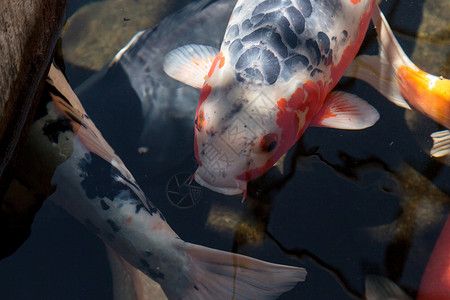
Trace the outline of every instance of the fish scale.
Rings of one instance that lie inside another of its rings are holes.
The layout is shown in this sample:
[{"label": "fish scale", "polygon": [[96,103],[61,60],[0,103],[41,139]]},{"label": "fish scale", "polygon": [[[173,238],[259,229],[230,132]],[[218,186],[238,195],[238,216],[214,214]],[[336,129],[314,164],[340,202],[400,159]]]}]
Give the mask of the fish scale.
[{"label": "fish scale", "polygon": [[[283,1],[267,0],[263,1],[239,1],[233,14],[226,32],[222,50],[230,58],[232,64],[236,70],[236,77],[238,81],[273,85],[280,79],[287,81],[299,72],[303,72],[311,77],[324,72],[333,63],[333,54],[344,47],[348,42],[342,33],[349,29],[344,28],[340,34],[331,30],[345,15],[342,2],[338,0],[316,1],[305,0]],[[329,32],[320,31],[315,24],[320,20],[324,23],[320,28],[330,28]],[[334,16],[340,12],[341,18],[330,18],[324,20],[323,15]]]}]

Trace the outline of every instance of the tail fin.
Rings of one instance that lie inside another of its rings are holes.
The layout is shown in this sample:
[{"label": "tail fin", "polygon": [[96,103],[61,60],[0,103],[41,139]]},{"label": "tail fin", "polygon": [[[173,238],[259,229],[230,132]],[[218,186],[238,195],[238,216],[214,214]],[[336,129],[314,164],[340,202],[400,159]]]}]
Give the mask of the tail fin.
[{"label": "tail fin", "polygon": [[306,269],[270,263],[237,254],[212,249],[184,242],[183,247],[192,260],[192,268],[189,275],[194,283],[183,295],[182,299],[193,299],[197,300],[218,299],[240,300],[245,299],[274,299],[283,293],[291,289],[300,281],[304,281],[306,276]]},{"label": "tail fin", "polygon": [[113,285],[113,300],[167,300],[167,298],[159,284],[154,281],[149,277],[136,268],[131,265],[113,250],[107,246],[106,247],[112,275]]},{"label": "tail fin", "polygon": [[[356,58],[354,62],[346,72],[345,76],[357,78],[367,82],[380,92],[388,99],[395,104],[404,108],[410,108],[409,104],[435,121],[449,129],[450,127],[450,80],[429,74],[417,67],[406,55],[399,44],[383,14],[377,6],[374,10],[372,19],[378,34],[378,39],[380,46],[380,52],[379,56],[373,56],[363,55]],[[439,151],[433,148],[432,153],[443,153],[441,148]],[[445,150],[450,152],[450,147]]]},{"label": "tail fin", "polygon": [[412,298],[410,297],[394,283],[388,279],[380,276],[369,275],[366,279],[365,286],[366,291],[365,294],[367,300],[388,300],[386,299],[395,300],[411,300]]}]

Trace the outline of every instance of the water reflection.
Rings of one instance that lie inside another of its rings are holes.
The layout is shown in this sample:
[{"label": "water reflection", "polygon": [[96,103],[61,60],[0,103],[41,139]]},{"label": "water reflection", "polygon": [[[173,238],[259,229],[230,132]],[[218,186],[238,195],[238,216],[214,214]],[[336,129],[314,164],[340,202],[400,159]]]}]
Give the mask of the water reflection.
[{"label": "water reflection", "polygon": [[[195,91],[168,80],[157,66],[161,64],[164,52],[187,41],[210,44],[220,42],[220,25],[215,33],[198,33],[197,40],[190,40],[192,32],[190,26],[180,27],[173,23],[166,30],[174,34],[164,39],[157,32],[149,32],[145,43],[126,54],[121,62],[106,72],[104,76],[81,89],[80,98],[94,121],[131,170],[144,190],[164,213],[175,230],[186,240],[237,252],[291,264],[305,264],[312,275],[306,284],[283,296],[282,299],[336,299],[363,298],[365,294],[365,279],[368,274],[379,274],[390,278],[411,296],[416,295],[422,273],[449,209],[449,166],[429,159],[417,142],[424,127],[416,125],[413,136],[404,122],[404,112],[385,102],[365,84],[349,80],[343,82],[342,88],[362,95],[378,108],[383,117],[377,128],[365,133],[347,133],[313,130],[269,173],[250,184],[248,198],[243,204],[240,197],[227,197],[205,190],[195,205],[181,210],[167,199],[166,187],[173,176],[180,173],[191,174],[195,167],[192,148],[192,134],[193,114],[198,96]],[[394,1],[383,5],[389,20],[396,31],[408,34],[417,32],[421,17],[422,1]],[[189,16],[193,22],[201,22],[220,10],[206,8],[204,17],[197,19],[198,15]],[[80,82],[79,70],[68,64],[68,77]],[[375,50],[373,30],[363,50],[370,52]],[[415,41],[410,39],[403,44],[410,54]],[[225,27],[225,18],[210,18]],[[34,241],[29,248],[42,247],[42,241]],[[81,245],[88,243],[81,234],[77,239]],[[98,251],[91,259],[105,259]],[[105,272],[106,264],[95,264]],[[63,220],[53,227],[62,226],[68,220]],[[140,147],[146,148],[145,154],[138,153]],[[427,119],[421,123],[433,127]],[[144,65],[142,58],[150,58]],[[14,270],[13,265],[3,271]]]}]

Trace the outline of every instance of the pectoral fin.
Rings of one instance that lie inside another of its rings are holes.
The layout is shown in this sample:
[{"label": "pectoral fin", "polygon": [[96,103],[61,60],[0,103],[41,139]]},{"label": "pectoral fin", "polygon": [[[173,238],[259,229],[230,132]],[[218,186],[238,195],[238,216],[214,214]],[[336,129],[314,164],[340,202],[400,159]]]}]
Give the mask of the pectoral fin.
[{"label": "pectoral fin", "polygon": [[450,130],[445,130],[443,131],[436,132],[431,135],[431,136],[433,140],[433,146],[431,150],[431,155],[434,157],[442,157],[450,154]]},{"label": "pectoral fin", "polygon": [[380,116],[376,109],[365,101],[355,95],[343,92],[331,92],[328,96],[323,107],[312,123],[312,126],[325,127],[350,130],[357,130],[369,127],[375,124],[378,120]]},{"label": "pectoral fin", "polygon": [[201,88],[210,69],[215,57],[219,51],[219,50],[213,47],[191,44],[173,50],[166,55],[163,68],[167,75],[183,83],[196,88]]}]

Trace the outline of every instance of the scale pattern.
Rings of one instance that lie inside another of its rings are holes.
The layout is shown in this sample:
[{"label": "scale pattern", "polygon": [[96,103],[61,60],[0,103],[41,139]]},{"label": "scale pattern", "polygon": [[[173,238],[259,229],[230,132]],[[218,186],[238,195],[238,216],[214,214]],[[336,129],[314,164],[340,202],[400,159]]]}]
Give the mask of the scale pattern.
[{"label": "scale pattern", "polygon": [[[236,71],[236,79],[241,82],[261,83],[271,85],[276,83],[280,78],[285,81],[289,80],[293,75],[302,72],[312,77],[322,73],[333,63],[333,50],[337,47],[341,48],[347,43],[348,33],[345,29],[338,34],[333,33],[334,18],[323,19],[324,15],[332,16],[342,10],[341,0],[328,0],[311,2],[311,0],[266,0],[264,1],[244,1],[237,5],[225,35],[223,47],[229,54],[232,64]],[[319,28],[326,28],[328,32],[313,30],[319,26],[313,26],[319,21],[325,24]]]}]

